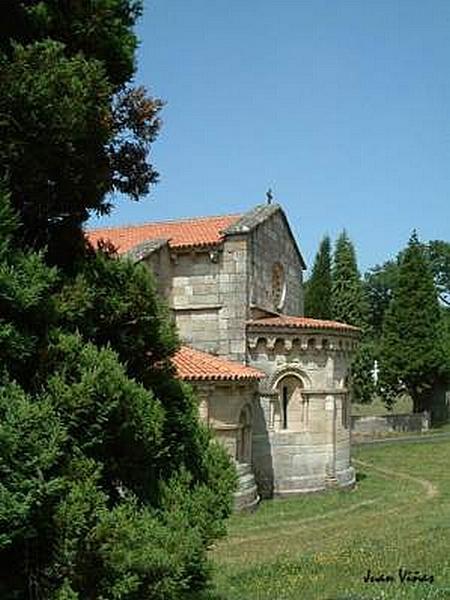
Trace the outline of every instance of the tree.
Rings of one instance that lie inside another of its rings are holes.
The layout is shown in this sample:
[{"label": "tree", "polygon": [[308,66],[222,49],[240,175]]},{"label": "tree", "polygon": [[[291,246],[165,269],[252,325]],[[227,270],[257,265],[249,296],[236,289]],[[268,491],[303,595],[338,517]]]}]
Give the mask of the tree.
[{"label": "tree", "polygon": [[[369,270],[365,275],[364,280],[365,293],[368,304],[368,324],[373,336],[378,339],[381,335],[383,322],[385,313],[393,296],[393,292],[397,284],[399,267],[403,252],[400,252],[396,260],[390,260]],[[440,303],[444,306],[450,306],[450,243],[440,240],[433,240],[423,245],[423,249],[429,262],[437,290]]]},{"label": "tree", "polygon": [[112,210],[106,194],[116,189],[138,199],[158,177],[147,156],[158,130],[160,102],[131,87],[136,42],[133,26],[141,10],[141,2],[130,0],[67,1],[47,0],[8,1],[0,29],[0,181],[4,182],[0,192],[0,561],[0,598],[7,600],[30,597],[54,600],[114,598],[122,600],[171,600],[204,586],[208,572],[206,554],[212,540],[224,532],[223,520],[231,511],[235,472],[225,452],[198,421],[197,403],[190,388],[175,378],[170,360],[179,342],[165,306],[157,299],[153,279],[147,269],[88,246],[82,228],[91,211],[104,214]]},{"label": "tree", "polygon": [[[89,256],[75,278],[45,264],[43,255],[14,245],[14,233],[19,224],[9,207],[6,194],[0,192],[0,348],[2,358],[0,380],[0,594],[5,600],[28,596],[96,600],[104,596],[127,600],[174,599],[203,585],[207,576],[206,551],[212,540],[223,533],[223,520],[231,510],[235,472],[224,450],[213,442],[207,430],[198,423],[196,402],[189,388],[174,378],[169,359],[176,345],[175,331],[157,297],[150,273],[145,268],[98,253]],[[128,361],[139,352],[144,360]]]},{"label": "tree", "polygon": [[444,347],[446,358],[446,364],[449,365],[449,371],[450,369],[450,308],[445,307],[441,309],[443,327],[444,343]]},{"label": "tree", "polygon": [[394,261],[388,261],[381,265],[378,265],[371,269],[365,274],[364,281],[365,296],[367,301],[367,323],[370,334],[374,341],[378,343],[381,336],[384,317],[392,298],[394,290],[397,284],[398,274],[398,262]]},{"label": "tree", "polygon": [[372,373],[375,357],[374,347],[367,330],[367,306],[362,283],[358,269],[355,249],[345,230],[344,230],[336,241],[332,273],[332,302],[333,318],[361,328],[362,335],[357,349],[354,355],[350,371],[351,377],[352,401],[362,403],[371,403],[375,389]]},{"label": "tree", "polygon": [[138,200],[159,177],[147,158],[160,126],[158,115],[162,102],[147,96],[142,88],[133,89],[130,84],[134,69],[134,52],[137,41],[132,27],[141,11],[141,3],[134,0],[101,0],[97,2],[16,1],[8,3],[13,17],[2,22],[0,53],[0,178],[5,180],[10,191],[13,206],[20,216],[22,243],[36,249],[48,247],[47,260],[62,265],[71,265],[76,257],[83,254],[85,246],[81,227],[91,213],[106,214],[113,208],[107,197],[108,192],[120,191]]},{"label": "tree", "polygon": [[335,247],[332,274],[332,302],[333,318],[339,321],[345,322],[355,326],[362,327],[365,323],[365,301],[363,292],[363,288],[357,265],[355,249],[345,230],[344,230],[337,239]]},{"label": "tree", "polygon": [[332,289],[331,266],[331,244],[329,236],[325,236],[321,242],[314,263],[311,276],[308,280],[305,289],[305,315],[320,319],[332,319],[331,305]]},{"label": "tree", "polygon": [[438,291],[440,303],[450,308],[450,243],[440,240],[432,240],[427,245],[427,250],[431,269],[435,279],[435,283]]},{"label": "tree", "polygon": [[441,324],[441,315],[437,297],[437,293],[429,263],[424,250],[418,239],[417,234],[413,231],[407,247],[401,256],[398,277],[398,282],[384,320],[381,344],[380,365],[380,388],[386,400],[392,403],[399,392],[406,390],[412,398],[414,412],[429,410],[431,406],[431,395],[433,387],[445,371],[445,359]]}]

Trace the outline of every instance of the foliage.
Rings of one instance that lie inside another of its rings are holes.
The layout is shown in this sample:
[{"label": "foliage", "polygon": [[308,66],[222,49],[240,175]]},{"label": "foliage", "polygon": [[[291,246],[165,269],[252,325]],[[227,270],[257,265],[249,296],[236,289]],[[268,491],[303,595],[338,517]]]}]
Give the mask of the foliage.
[{"label": "foliage", "polygon": [[9,197],[4,187],[0,185],[0,356],[2,360],[0,368],[8,368],[10,375],[21,380],[24,386],[29,387],[33,385],[31,374],[36,365],[40,360],[47,341],[48,330],[54,316],[51,295],[58,278],[56,270],[48,267],[44,264],[42,255],[16,248],[13,253],[10,250],[13,238],[19,222],[10,207]]},{"label": "foliage", "polygon": [[320,319],[332,319],[332,313],[331,307],[332,289],[331,264],[331,244],[329,236],[325,236],[321,242],[314,263],[311,276],[308,280],[305,287],[305,315]]},{"label": "foliage", "polygon": [[365,302],[361,280],[357,265],[355,249],[346,232],[347,231],[343,231],[338,238],[335,246],[332,275],[332,301],[333,319],[344,322],[361,328],[365,323]]},{"label": "foliage", "polygon": [[[365,292],[368,303],[368,323],[372,336],[376,339],[381,336],[383,319],[397,284],[399,267],[403,252],[400,252],[396,260],[388,261],[371,269],[365,274],[364,281]],[[430,268],[433,275],[439,298],[441,304],[445,306],[449,304],[450,288],[450,243],[440,240],[434,240],[422,245],[429,262]]]},{"label": "foliage", "polygon": [[449,366],[450,370],[450,308],[445,307],[441,309],[442,321],[442,325],[444,340],[444,349],[446,357],[446,362]]},{"label": "foliage", "polygon": [[376,348],[373,342],[366,334],[360,340],[352,359],[350,371],[351,395],[352,402],[356,403],[367,404],[372,402],[376,391],[376,384],[373,374],[374,366],[377,355]]},{"label": "foliage", "polygon": [[109,79],[119,88],[133,76],[135,67],[134,54],[137,47],[137,40],[133,28],[137,20],[142,15],[142,0],[96,0],[96,2],[71,2],[70,6],[57,0],[6,0],[4,7],[6,19],[2,22],[0,30],[3,50],[7,52],[11,47],[11,40],[16,40],[23,44],[28,44],[31,40],[42,41],[49,38],[62,42],[66,47],[68,56],[81,52],[86,56],[97,59],[105,65]]},{"label": "foliage", "polygon": [[143,264],[136,264],[127,259],[117,260],[102,252],[92,253],[82,261],[75,275],[66,278],[65,284],[57,298],[57,307],[64,327],[82,332],[85,337],[100,346],[110,343],[123,360],[127,362],[127,371],[134,377],[144,378],[157,365],[161,370],[161,362],[170,357],[178,346],[178,339],[174,323],[165,304],[158,298],[153,278],[148,268]]},{"label": "foliage", "polygon": [[131,85],[137,40],[133,28],[143,4],[136,0],[110,0],[63,2],[52,0],[6,0],[0,27],[0,181],[5,182],[0,190],[0,470],[0,598],[7,600],[29,597],[56,600],[149,600],[179,598],[182,593],[203,586],[208,575],[206,552],[213,540],[224,533],[223,519],[230,513],[236,474],[226,452],[212,441],[209,432],[199,423],[197,405],[191,389],[175,379],[170,359],[179,344],[167,308],[158,300],[151,274],[142,266],[118,259],[105,249],[91,249],[83,236],[82,225],[92,212],[106,214],[113,208],[106,195],[116,189],[138,200],[158,178],[147,157],[158,131],[161,103]]},{"label": "foliage", "polygon": [[365,295],[367,302],[367,322],[371,337],[376,341],[380,339],[385,313],[389,306],[398,278],[398,263],[394,261],[388,261],[383,264],[375,266],[366,273],[364,277],[364,285]]},{"label": "foliage", "polygon": [[445,362],[441,324],[441,316],[433,276],[424,250],[414,231],[409,241],[407,248],[402,254],[399,267],[398,282],[384,321],[381,343],[380,366],[380,386],[384,397],[388,403],[401,391],[406,389],[413,399],[414,411],[418,412],[430,408],[432,388],[444,374]]},{"label": "foliage", "polygon": [[141,10],[141,3],[134,0],[102,0],[95,2],[62,3],[55,0],[13,2],[10,8],[12,13],[2,24],[0,51],[0,177],[5,179],[11,193],[11,201],[21,220],[21,242],[36,249],[48,246],[47,261],[70,266],[75,257],[83,254],[85,244],[82,234],[82,225],[93,211],[104,215],[113,208],[105,195],[116,190],[137,199],[148,192],[150,184],[157,180],[157,174],[148,160],[149,149],[160,128],[158,114],[162,105],[160,101],[147,96],[145,90],[131,87],[130,82],[134,69],[134,51],[137,41],[132,27]]},{"label": "foliage", "polygon": [[[398,282],[399,274],[399,267],[405,251],[401,251],[395,261],[389,261],[372,269],[365,275],[364,282],[365,291],[368,304],[367,330],[374,348],[375,357],[378,357],[382,334],[384,319]],[[442,319],[442,330],[444,334],[447,357],[447,362],[450,366],[450,330],[446,327],[448,310],[447,308],[450,291],[450,243],[439,240],[434,240],[422,245],[422,249],[429,262],[429,266],[434,279],[439,300],[442,307],[441,311]]]},{"label": "foliage", "polygon": [[372,373],[375,356],[375,348],[369,337],[367,329],[367,304],[361,279],[357,265],[356,254],[353,244],[344,230],[336,241],[332,273],[332,302],[333,318],[361,328],[362,334],[358,348],[353,357],[350,372],[350,386],[353,402],[366,403],[371,402],[375,389]]},{"label": "foliage", "polygon": [[433,273],[440,300],[445,306],[450,306],[450,243],[440,240],[433,240],[428,243],[427,247],[430,264],[431,269]]},{"label": "foliage", "polygon": [[0,598],[7,600],[31,596],[62,600],[116,598],[126,600],[175,599],[188,590],[203,587],[209,572],[205,553],[214,539],[224,533],[223,520],[231,511],[235,472],[225,451],[212,442],[209,432],[198,422],[197,405],[190,389],[173,378],[169,360],[178,343],[166,310],[158,299],[149,270],[101,253],[90,252],[69,275],[45,264],[43,254],[21,248],[14,233],[19,225],[4,190],[0,194],[0,315],[0,345],[2,361],[0,376]]}]

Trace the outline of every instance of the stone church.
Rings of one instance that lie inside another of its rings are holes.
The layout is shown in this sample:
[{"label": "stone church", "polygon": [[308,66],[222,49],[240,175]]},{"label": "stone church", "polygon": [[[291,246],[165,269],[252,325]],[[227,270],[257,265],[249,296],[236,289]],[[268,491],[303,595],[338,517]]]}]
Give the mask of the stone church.
[{"label": "stone church", "polygon": [[87,235],[94,244],[101,239],[110,241],[121,254],[146,264],[153,271],[160,294],[165,297],[173,313],[183,345],[173,360],[179,376],[193,385],[200,401],[200,414],[236,461],[240,484],[236,499],[237,508],[249,508],[261,497],[281,496],[321,490],[335,486],[353,486],[355,476],[350,460],[350,415],[348,391],[346,386],[349,361],[358,339],[358,330],[346,324],[303,317],[302,275],[305,264],[283,209],[277,203],[257,206],[244,214],[197,218],[124,227],[90,230]]}]

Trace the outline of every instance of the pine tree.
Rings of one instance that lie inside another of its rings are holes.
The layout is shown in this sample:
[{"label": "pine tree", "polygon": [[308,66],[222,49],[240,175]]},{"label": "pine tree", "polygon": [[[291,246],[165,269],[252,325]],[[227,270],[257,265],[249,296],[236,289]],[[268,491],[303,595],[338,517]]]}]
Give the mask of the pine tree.
[{"label": "pine tree", "polygon": [[331,305],[332,289],[331,266],[331,244],[329,236],[325,236],[321,242],[314,263],[311,276],[308,280],[305,286],[305,315],[315,318],[322,319],[332,319],[332,313]]},{"label": "pine tree", "polygon": [[431,393],[433,387],[443,374],[445,369],[445,357],[443,343],[441,314],[437,296],[437,292],[432,273],[423,248],[419,242],[417,234],[413,232],[406,249],[401,256],[398,278],[398,282],[384,320],[381,344],[380,369],[380,388],[387,402],[393,402],[398,393],[405,390],[412,396],[414,412],[419,412],[431,408]]}]

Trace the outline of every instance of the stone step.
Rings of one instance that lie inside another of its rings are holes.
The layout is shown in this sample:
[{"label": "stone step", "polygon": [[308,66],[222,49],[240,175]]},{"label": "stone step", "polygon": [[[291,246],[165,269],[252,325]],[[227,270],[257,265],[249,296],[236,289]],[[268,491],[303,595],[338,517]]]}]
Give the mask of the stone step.
[{"label": "stone step", "polygon": [[250,464],[246,463],[236,463],[236,470],[239,478],[241,475],[245,475],[249,473],[252,473],[251,466]]},{"label": "stone step", "polygon": [[255,480],[255,478],[250,465],[246,463],[237,463],[236,468],[238,475],[238,488],[234,496],[235,511],[251,510],[259,503],[259,497]]},{"label": "stone step", "polygon": [[247,490],[256,486],[254,475],[250,473],[244,476],[240,477],[239,478],[238,484],[239,486],[239,490]]}]

